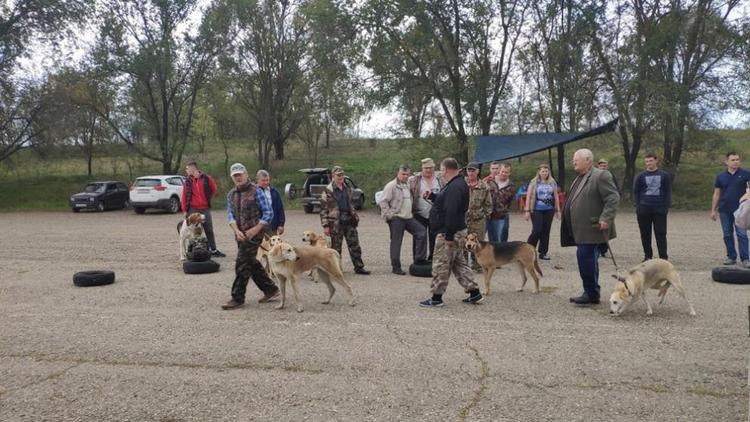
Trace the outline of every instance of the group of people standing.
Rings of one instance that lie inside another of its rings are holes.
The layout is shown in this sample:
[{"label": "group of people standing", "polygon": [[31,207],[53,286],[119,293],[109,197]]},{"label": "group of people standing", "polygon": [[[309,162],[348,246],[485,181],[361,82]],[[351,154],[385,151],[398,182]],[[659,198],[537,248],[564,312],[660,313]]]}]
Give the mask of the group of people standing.
[{"label": "group of people standing", "polygon": [[[396,177],[386,185],[378,204],[390,230],[390,258],[393,274],[404,275],[400,256],[404,233],[409,232],[413,238],[413,257],[416,262],[432,264],[431,297],[419,303],[426,308],[443,306],[443,296],[452,273],[468,295],[462,302],[477,303],[482,300],[464,245],[467,235],[472,232],[480,239],[488,237],[491,242],[507,242],[509,230],[509,212],[515,196],[515,186],[511,179],[512,165],[493,161],[490,166],[490,175],[480,178],[480,163],[470,162],[463,171],[454,158],[442,159],[439,172],[432,158],[421,159],[421,171],[413,175],[408,165],[399,166]],[[581,305],[600,303],[598,258],[606,253],[606,244],[616,236],[614,221],[620,199],[617,183],[603,158],[594,166],[593,153],[586,148],[575,151],[572,162],[577,175],[568,192],[567,198],[562,205],[560,190],[547,165],[540,165],[527,190],[523,217],[532,223],[532,230],[527,242],[538,247],[539,259],[549,259],[549,237],[554,216],[561,218],[561,246],[577,246],[576,256],[583,289],[581,296],[569,298],[571,302]],[[264,294],[257,302],[267,302],[278,297],[279,290],[255,256],[265,234],[284,234],[285,213],[281,196],[270,184],[270,176],[266,170],[259,170],[253,184],[244,165],[237,163],[231,166],[230,174],[235,186],[227,195],[227,214],[238,248],[231,298],[222,309],[237,309],[245,303],[246,287],[250,277]],[[652,231],[655,236],[659,258],[667,259],[667,216],[672,200],[672,176],[659,168],[657,155],[648,153],[644,160],[646,168],[634,181],[633,196],[645,260],[654,258],[651,243]],[[734,226],[734,213],[741,201],[750,199],[750,172],[740,168],[740,156],[732,151],[726,155],[727,170],[716,177],[711,216],[715,220],[720,217],[727,253],[726,265],[736,264],[735,234],[739,245],[739,257],[743,266],[750,268],[747,233]],[[345,239],[356,273],[366,275],[357,229],[359,217],[353,205],[351,188],[344,183],[344,169],[336,165],[331,172],[332,180],[325,188],[321,200],[320,219],[325,235],[331,237],[331,246],[340,253]],[[220,257],[226,256],[217,249],[212,228],[211,201],[216,195],[216,185],[212,177],[201,172],[195,161],[186,165],[187,178],[182,200],[184,213],[201,212],[207,217],[204,225],[212,255]]]}]

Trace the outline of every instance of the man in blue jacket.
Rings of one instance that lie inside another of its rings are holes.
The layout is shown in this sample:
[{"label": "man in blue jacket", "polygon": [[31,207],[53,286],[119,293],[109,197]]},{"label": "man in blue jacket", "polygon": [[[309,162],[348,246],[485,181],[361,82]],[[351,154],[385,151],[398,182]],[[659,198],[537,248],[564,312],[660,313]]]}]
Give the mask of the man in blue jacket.
[{"label": "man in blue jacket", "polygon": [[432,265],[433,278],[431,288],[432,297],[419,303],[421,307],[443,307],[442,297],[446,289],[451,273],[456,277],[459,283],[469,295],[463,302],[473,304],[481,302],[483,298],[476,284],[473,280],[473,272],[469,266],[463,253],[466,239],[468,232],[465,217],[469,204],[469,188],[463,176],[459,174],[457,161],[453,158],[445,158],[441,165],[442,174],[446,183],[438,194],[427,191],[423,192],[423,196],[432,201],[432,207],[430,211],[430,229],[437,233]]},{"label": "man in blue jacket", "polygon": [[670,174],[658,168],[658,157],[652,153],[648,153],[645,157],[646,170],[638,175],[634,182],[633,196],[644,254],[644,261],[654,258],[651,239],[652,227],[656,241],[659,258],[668,260],[667,247],[667,213],[671,206],[672,192],[672,179]]},{"label": "man in blue jacket", "polygon": [[277,189],[270,185],[270,174],[265,170],[262,169],[257,171],[256,176],[256,183],[261,190],[262,190],[272,207],[273,213],[273,218],[269,227],[271,235],[281,235],[284,233],[285,217],[283,202],[280,194]]}]

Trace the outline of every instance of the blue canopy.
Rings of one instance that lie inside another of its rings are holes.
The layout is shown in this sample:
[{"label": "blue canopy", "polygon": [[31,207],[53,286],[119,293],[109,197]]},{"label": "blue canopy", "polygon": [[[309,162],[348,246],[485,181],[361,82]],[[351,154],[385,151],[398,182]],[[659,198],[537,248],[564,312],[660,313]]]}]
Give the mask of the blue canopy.
[{"label": "blue canopy", "polygon": [[476,148],[474,161],[482,163],[493,161],[501,161],[534,153],[565,144],[615,130],[617,123],[617,118],[606,124],[583,133],[542,133],[513,135],[481,136],[476,138]]}]

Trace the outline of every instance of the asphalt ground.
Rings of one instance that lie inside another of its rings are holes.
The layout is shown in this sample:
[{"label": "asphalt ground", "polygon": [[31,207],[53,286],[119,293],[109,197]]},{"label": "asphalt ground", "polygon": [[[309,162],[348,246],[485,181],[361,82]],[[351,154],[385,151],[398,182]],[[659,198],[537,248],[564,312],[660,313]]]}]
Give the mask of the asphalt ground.
[{"label": "asphalt ground", "polygon": [[[236,311],[222,311],[219,306],[229,299],[236,247],[222,211],[214,216],[219,246],[227,255],[218,274],[184,275],[178,257],[176,224],[180,216],[119,211],[100,213],[10,213],[0,217],[0,421],[289,421],[452,420],[465,421],[737,421],[748,420],[748,312],[750,287],[711,282],[710,270],[724,259],[720,226],[705,213],[672,213],[669,218],[669,250],[698,314],[692,318],[680,296],[670,291],[665,305],[646,317],[644,304],[637,303],[622,317],[609,316],[606,300],[599,306],[579,309],[567,300],[582,291],[573,248],[559,248],[559,220],[553,224],[551,261],[542,261],[542,294],[514,291],[521,283],[516,268],[499,269],[493,277],[493,293],[480,305],[463,305],[464,293],[453,279],[445,296],[445,308],[421,309],[417,303],[429,296],[429,279],[390,274],[387,227],[374,212],[364,213],[359,231],[369,276],[354,275],[348,255],[344,252],[345,275],[353,287],[358,304],[350,308],[339,290],[330,305],[322,305],[327,289],[303,277],[300,284],[305,313],[274,309],[275,303],[256,304],[259,292],[250,282],[247,306]],[[617,217],[619,237],[611,243],[621,268],[636,265],[642,256],[635,215],[624,213]],[[98,269],[114,269],[118,281],[110,286],[79,288],[72,284],[73,272]],[[320,230],[318,216],[289,212],[286,240],[300,245],[302,230]],[[603,299],[608,298],[614,286],[612,261],[601,259]],[[511,218],[511,239],[525,240],[531,227],[516,213]],[[404,264],[411,261],[409,234],[404,245]],[[648,296],[655,303],[655,291]]]}]

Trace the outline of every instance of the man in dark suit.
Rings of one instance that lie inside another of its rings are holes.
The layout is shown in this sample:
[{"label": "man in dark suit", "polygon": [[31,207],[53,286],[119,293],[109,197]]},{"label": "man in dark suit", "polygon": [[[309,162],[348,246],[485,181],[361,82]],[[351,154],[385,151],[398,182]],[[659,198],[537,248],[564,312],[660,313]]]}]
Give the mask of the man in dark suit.
[{"label": "man in dark suit", "polygon": [[578,175],[572,184],[564,207],[561,228],[561,246],[577,246],[577,260],[584,291],[581,296],[569,298],[571,302],[579,305],[598,304],[600,300],[598,257],[598,245],[616,237],[614,222],[620,197],[610,172],[593,167],[593,153],[587,149],[580,149],[574,153],[573,162],[574,169]]}]

